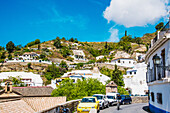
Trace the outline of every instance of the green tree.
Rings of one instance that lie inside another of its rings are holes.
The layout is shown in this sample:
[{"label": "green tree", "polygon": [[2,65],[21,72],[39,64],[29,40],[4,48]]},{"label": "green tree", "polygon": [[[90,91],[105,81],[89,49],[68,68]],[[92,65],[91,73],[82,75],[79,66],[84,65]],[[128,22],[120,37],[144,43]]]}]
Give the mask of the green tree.
[{"label": "green tree", "polygon": [[34,42],[36,43],[34,44],[40,44],[40,39],[36,39]]},{"label": "green tree", "polygon": [[28,63],[27,65],[28,69],[33,69],[31,67],[31,63]]},{"label": "green tree", "polygon": [[118,93],[120,93],[120,95],[129,95],[128,91],[126,91],[123,87],[119,86],[116,88],[118,89]]},{"label": "green tree", "polygon": [[13,87],[21,87],[25,86],[24,81],[23,83],[18,75],[16,78],[11,76],[7,79],[4,79],[3,82],[5,82],[7,80],[11,80],[13,84]]},{"label": "green tree", "polygon": [[76,37],[74,41],[76,43],[78,43],[78,41]]},{"label": "green tree", "polygon": [[40,54],[40,58],[42,59],[46,58],[46,57],[45,53],[41,53],[43,54]]},{"label": "green tree", "polygon": [[54,46],[57,48],[60,48],[61,47],[61,43],[60,39],[57,38],[54,42]]},{"label": "green tree", "polygon": [[123,74],[121,70],[118,69],[117,65],[115,65],[115,68],[112,73],[111,77],[111,81],[113,81],[119,86],[124,86],[123,78]]},{"label": "green tree", "polygon": [[12,56],[11,53],[9,53],[8,58],[10,60],[12,60]]},{"label": "green tree", "polygon": [[0,47],[0,51],[3,50],[5,50],[5,48],[1,46]]},{"label": "green tree", "polygon": [[41,48],[41,45],[39,43],[38,45],[38,50],[42,49]]},{"label": "green tree", "polygon": [[105,85],[103,85],[100,81],[96,79],[88,78],[89,79],[79,80],[75,83],[72,82],[74,81],[70,79],[66,79],[61,82],[57,88],[58,89],[54,89],[52,93],[52,96],[56,97],[59,96],[66,96],[67,98],[67,100],[79,99],[84,97],[85,96],[92,96],[94,94],[105,94]]},{"label": "green tree", "polygon": [[164,23],[162,22],[161,22],[155,26],[155,29],[158,30],[162,29],[164,27]]},{"label": "green tree", "polygon": [[140,37],[136,37],[138,38],[135,38],[135,42],[138,44],[142,44],[142,39]]},{"label": "green tree", "polygon": [[70,42],[74,42],[74,38],[72,37],[73,38],[69,39]]},{"label": "green tree", "polygon": [[81,68],[82,70],[82,68],[84,64],[85,63],[77,63],[77,67],[75,68],[80,69]]},{"label": "green tree", "polygon": [[64,56],[62,57],[68,58],[66,57],[72,54],[71,50],[67,47],[62,47],[62,50],[61,48],[60,53]]},{"label": "green tree", "polygon": [[60,64],[59,63],[59,67],[64,68],[66,68],[68,71],[68,66],[66,62],[62,60]]},{"label": "green tree", "polygon": [[64,36],[61,40],[61,41],[66,42],[66,40]]},{"label": "green tree", "polygon": [[105,47],[106,50],[108,48],[107,41],[106,42],[104,47]]},{"label": "green tree", "polygon": [[7,53],[5,51],[1,53],[3,54],[0,55],[0,59],[5,59],[6,58],[5,54]]},{"label": "green tree", "polygon": [[14,43],[11,41],[9,41],[6,45],[6,50],[10,53],[14,51],[15,47]]},{"label": "green tree", "polygon": [[53,62],[52,65],[49,65],[46,70],[45,73],[45,78],[48,80],[54,79],[61,76],[61,74],[58,66],[57,68],[56,66]]},{"label": "green tree", "polygon": [[16,51],[21,50],[22,46],[23,45],[17,45],[15,48]]}]

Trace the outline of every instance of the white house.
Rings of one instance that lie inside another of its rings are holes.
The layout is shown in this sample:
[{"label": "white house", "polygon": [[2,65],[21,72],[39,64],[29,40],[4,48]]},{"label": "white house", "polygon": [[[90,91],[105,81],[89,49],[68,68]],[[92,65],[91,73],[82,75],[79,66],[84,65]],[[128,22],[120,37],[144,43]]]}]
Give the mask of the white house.
[{"label": "white house", "polygon": [[[13,77],[18,78],[19,77],[20,78],[22,82],[24,82],[25,85],[30,86],[42,86],[43,84],[43,82],[40,76],[41,75],[35,74],[34,74],[31,72],[1,72],[0,75],[0,81],[3,81],[5,79],[9,79],[9,77]],[[5,84],[3,83],[0,85],[5,86]]]},{"label": "white house", "polygon": [[145,59],[145,54],[141,53],[135,53],[136,59],[137,61],[142,62],[143,61],[144,63]]},{"label": "white house", "polygon": [[145,63],[136,63],[138,64],[134,65],[134,68],[129,70],[127,70],[125,75],[123,75],[123,79],[125,84],[125,88],[129,90],[132,95],[146,95],[147,90],[148,92],[148,87],[146,81],[146,71],[147,71],[146,67],[147,67]]},{"label": "white house", "polygon": [[64,75],[60,78],[58,78],[54,80],[52,80],[50,86],[54,88],[56,88],[56,85],[60,84],[58,83],[60,82],[66,78],[70,78],[71,79],[75,82],[77,82],[78,79],[82,80],[83,79],[92,78],[96,78],[101,82],[104,84],[106,84],[106,81],[110,79],[108,76],[104,75],[99,72],[100,73],[95,73],[90,70],[75,70],[70,72],[64,73]]},{"label": "white house", "polygon": [[104,58],[104,56],[102,55],[98,56],[97,55],[96,60],[98,60]]},{"label": "white house", "polygon": [[85,55],[83,51],[84,50],[73,50],[73,54],[74,54],[73,58],[76,60],[84,60],[85,62],[86,58],[85,60]]},{"label": "white house", "polygon": [[24,60],[29,60],[34,59],[38,56],[39,56],[37,53],[33,52],[25,52],[22,56],[18,56]]},{"label": "white house", "polygon": [[168,22],[161,31],[158,32],[156,37],[152,40],[151,41],[151,45],[146,55],[145,60],[145,61],[147,65],[147,82],[149,90],[150,97],[149,104],[150,111],[156,113],[170,113],[170,22]]},{"label": "white house", "polygon": [[111,60],[111,63],[108,64],[116,65],[124,67],[129,67],[133,68],[135,63],[137,62],[131,58],[116,58],[114,59]]}]

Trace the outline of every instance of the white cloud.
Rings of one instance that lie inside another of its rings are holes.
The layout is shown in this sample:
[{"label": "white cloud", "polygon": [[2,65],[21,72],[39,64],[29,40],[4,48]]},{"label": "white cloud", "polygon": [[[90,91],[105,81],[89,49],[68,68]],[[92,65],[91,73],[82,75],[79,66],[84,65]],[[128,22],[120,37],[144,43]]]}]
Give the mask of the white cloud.
[{"label": "white cloud", "polygon": [[110,4],[111,5],[107,7],[103,13],[104,17],[105,18],[109,21],[107,22],[113,21],[118,24],[123,25],[126,27],[142,26],[146,26],[148,24],[153,24],[162,17],[165,17],[167,14],[167,9],[169,1],[170,0],[111,0]]},{"label": "white cloud", "polygon": [[118,34],[119,30],[118,29],[114,29],[113,27],[109,29],[109,31],[111,34],[109,39],[107,40],[110,42],[119,42],[119,39]]}]

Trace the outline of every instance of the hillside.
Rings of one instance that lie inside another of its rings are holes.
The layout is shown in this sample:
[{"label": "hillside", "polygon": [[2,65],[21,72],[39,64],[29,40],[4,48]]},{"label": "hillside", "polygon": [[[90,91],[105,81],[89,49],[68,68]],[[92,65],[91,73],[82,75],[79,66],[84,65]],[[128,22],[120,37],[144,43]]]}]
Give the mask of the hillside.
[{"label": "hillside", "polygon": [[[153,33],[151,34],[145,34],[142,38],[141,36],[142,43],[137,44],[136,42],[135,44],[135,39],[130,38],[130,41],[129,38],[128,40],[129,36],[122,37],[122,39],[121,41],[117,43],[111,42],[83,42],[77,41],[77,39],[70,40],[60,39],[58,36],[56,39],[40,43],[40,41],[36,43],[35,44],[36,40],[27,44],[26,46],[18,49],[14,48],[13,53],[12,51],[9,55],[9,52],[5,50],[1,50],[0,52],[1,60],[6,59],[4,58],[13,59],[18,57],[21,55],[22,55],[27,52],[34,52],[37,54],[39,54],[39,57],[36,57],[36,59],[40,59],[45,60],[45,61],[50,60],[54,62],[60,62],[63,60],[67,61],[69,63],[73,62],[74,63],[75,61],[73,57],[73,50],[81,50],[83,51],[85,55],[86,61],[87,62],[91,60],[95,60],[97,56],[103,55],[107,57],[109,59],[114,58],[121,55],[114,56],[117,52],[117,54],[121,52],[118,51],[123,51],[131,56],[134,52],[145,53],[147,50],[144,44],[149,43],[150,39],[151,39],[156,35]],[[59,43],[59,47],[56,47],[54,43],[58,43]],[[115,53],[111,55],[110,56],[110,52]],[[81,61],[79,62],[84,62],[82,61]]]},{"label": "hillside", "polygon": [[150,42],[154,37],[155,39],[156,33],[156,32],[152,33],[148,33],[144,34],[141,38],[142,39],[142,43],[146,44],[150,44]]}]

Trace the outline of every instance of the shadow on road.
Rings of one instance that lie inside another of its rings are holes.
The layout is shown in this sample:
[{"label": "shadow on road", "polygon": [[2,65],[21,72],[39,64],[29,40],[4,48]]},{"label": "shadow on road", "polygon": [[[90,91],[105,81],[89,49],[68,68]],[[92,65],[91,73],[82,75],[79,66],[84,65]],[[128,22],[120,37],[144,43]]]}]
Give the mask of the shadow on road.
[{"label": "shadow on road", "polygon": [[147,112],[150,113],[151,113],[149,109],[149,106],[144,106],[142,109]]}]

